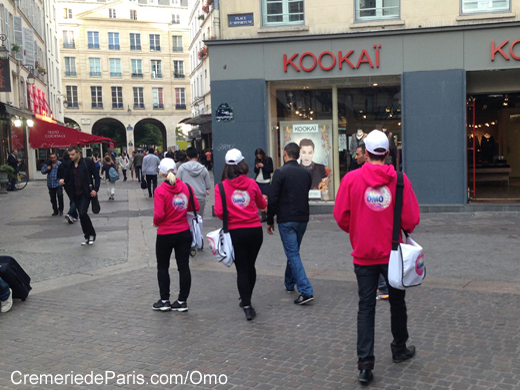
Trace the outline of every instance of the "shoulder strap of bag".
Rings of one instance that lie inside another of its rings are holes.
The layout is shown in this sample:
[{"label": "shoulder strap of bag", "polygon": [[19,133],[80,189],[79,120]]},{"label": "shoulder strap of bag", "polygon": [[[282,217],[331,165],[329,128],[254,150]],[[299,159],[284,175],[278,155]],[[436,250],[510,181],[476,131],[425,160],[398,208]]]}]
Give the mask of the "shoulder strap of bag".
[{"label": "shoulder strap of bag", "polygon": [[187,184],[186,184],[188,188],[190,196],[190,201],[192,205],[195,218],[196,220],[197,218],[197,214],[195,205],[194,201],[194,197],[191,186]]},{"label": "shoulder strap of bag", "polygon": [[226,199],[225,195],[225,191],[222,183],[217,184],[219,187],[221,198],[223,210],[223,229],[225,233],[228,233],[228,213]]},{"label": "shoulder strap of bag", "polygon": [[403,200],[403,187],[404,189],[403,172],[397,172],[397,180],[395,200],[394,217],[393,231],[392,242],[392,250],[396,250],[399,244],[399,235],[401,224],[401,219]]}]

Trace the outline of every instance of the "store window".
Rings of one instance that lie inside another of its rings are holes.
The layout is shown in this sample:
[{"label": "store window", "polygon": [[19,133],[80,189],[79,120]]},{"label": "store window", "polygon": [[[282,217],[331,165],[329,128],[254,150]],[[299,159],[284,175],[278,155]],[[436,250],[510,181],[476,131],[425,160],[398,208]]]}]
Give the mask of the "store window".
[{"label": "store window", "polygon": [[309,194],[310,200],[325,201],[333,200],[341,179],[348,171],[359,168],[355,158],[356,149],[371,130],[378,129],[386,133],[390,141],[390,155],[385,162],[399,169],[401,165],[401,92],[399,76],[376,78],[362,78],[338,80],[279,82],[270,83],[270,109],[271,147],[270,154],[280,167],[283,163],[283,149],[289,142],[296,142],[300,147],[300,155],[299,164],[310,171],[312,175],[312,188]]},{"label": "store window", "polygon": [[400,0],[356,0],[355,3],[356,21],[362,21],[384,19],[398,19],[400,11],[399,7]]},{"label": "store window", "polygon": [[300,25],[304,24],[304,0],[262,0],[262,18],[264,26],[296,25]]},{"label": "store window", "polygon": [[461,0],[462,14],[483,13],[498,12],[505,12],[510,11],[510,0]]}]

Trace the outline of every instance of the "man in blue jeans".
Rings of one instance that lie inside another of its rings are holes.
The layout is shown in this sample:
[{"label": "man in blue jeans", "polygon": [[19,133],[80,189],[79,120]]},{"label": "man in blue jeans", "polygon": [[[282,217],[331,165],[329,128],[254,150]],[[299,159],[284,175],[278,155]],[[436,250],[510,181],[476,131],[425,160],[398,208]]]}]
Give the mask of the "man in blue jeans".
[{"label": "man in blue jeans", "polygon": [[313,289],[306,275],[300,256],[301,241],[306,230],[309,219],[309,209],[308,194],[312,184],[312,177],[310,172],[298,164],[300,149],[296,143],[292,142],[285,146],[283,156],[285,165],[274,172],[268,198],[267,233],[272,235],[274,231],[274,218],[276,214],[280,234],[287,260],[285,275],[285,287],[288,292],[294,291],[295,284],[300,294],[294,303],[300,305],[305,304],[313,300]]},{"label": "man in blue jeans", "polygon": [[0,277],[0,313],[4,313],[8,312],[11,308],[13,303],[12,296],[12,292],[6,282],[4,282]]}]

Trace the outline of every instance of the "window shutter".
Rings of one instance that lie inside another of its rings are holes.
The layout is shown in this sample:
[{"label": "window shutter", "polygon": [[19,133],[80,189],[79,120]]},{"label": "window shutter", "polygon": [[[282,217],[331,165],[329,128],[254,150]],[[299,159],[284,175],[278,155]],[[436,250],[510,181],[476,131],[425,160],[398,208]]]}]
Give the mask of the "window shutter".
[{"label": "window shutter", "polygon": [[13,16],[13,20],[14,40],[14,44],[19,45],[20,49],[15,55],[15,59],[24,61],[23,33],[22,30],[22,20],[21,16]]},{"label": "window shutter", "polygon": [[33,29],[31,28],[23,28],[23,48],[25,54],[24,59],[24,65],[35,67],[35,48],[35,43]]}]

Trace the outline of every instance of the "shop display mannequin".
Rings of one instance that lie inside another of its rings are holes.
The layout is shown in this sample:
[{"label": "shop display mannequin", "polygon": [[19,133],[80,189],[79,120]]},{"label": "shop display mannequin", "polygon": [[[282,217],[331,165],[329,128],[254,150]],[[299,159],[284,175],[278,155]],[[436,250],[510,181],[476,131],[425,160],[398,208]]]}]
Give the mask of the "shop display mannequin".
[{"label": "shop display mannequin", "polygon": [[481,141],[481,158],[483,162],[492,162],[493,160],[495,148],[495,141],[493,136],[488,133],[486,133],[482,136]]},{"label": "shop display mannequin", "polygon": [[351,170],[355,169],[359,167],[356,160],[355,159],[355,154],[358,147],[364,143],[364,139],[367,135],[368,134],[364,133],[362,129],[358,129],[354,136],[352,137],[350,145],[351,165]]}]

